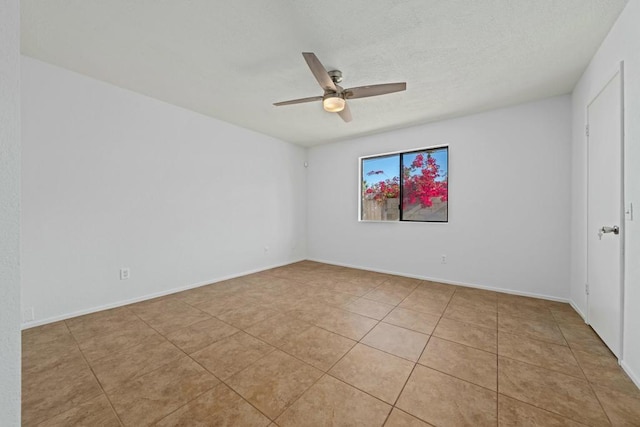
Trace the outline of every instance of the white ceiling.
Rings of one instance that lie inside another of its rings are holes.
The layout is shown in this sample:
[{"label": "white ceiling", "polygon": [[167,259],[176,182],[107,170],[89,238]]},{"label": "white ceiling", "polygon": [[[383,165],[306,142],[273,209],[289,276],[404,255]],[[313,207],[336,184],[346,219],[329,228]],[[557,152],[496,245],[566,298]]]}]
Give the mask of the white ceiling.
[{"label": "white ceiling", "polygon": [[[25,54],[68,69],[286,141],[308,146],[394,129],[566,93],[570,91],[623,8],[627,0],[404,0],[382,1],[360,0],[289,1],[279,0],[192,0],[174,1],[142,0],[22,0],[22,50]],[[273,102],[323,94],[300,53],[313,51],[328,69],[339,69],[344,73],[343,87],[402,81],[407,81],[407,92],[349,101],[354,121],[345,124],[335,113],[323,112],[320,102],[279,107],[272,106]]]}]

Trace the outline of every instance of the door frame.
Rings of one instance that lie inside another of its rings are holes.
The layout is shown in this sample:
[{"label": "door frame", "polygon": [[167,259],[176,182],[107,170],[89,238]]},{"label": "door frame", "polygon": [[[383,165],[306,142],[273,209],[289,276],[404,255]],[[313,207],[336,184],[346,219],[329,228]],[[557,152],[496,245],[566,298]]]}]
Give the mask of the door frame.
[{"label": "door frame", "polygon": [[590,285],[589,278],[589,212],[588,208],[589,204],[589,120],[589,107],[605,89],[610,82],[619,74],[620,78],[620,166],[620,217],[618,221],[620,229],[620,284],[620,328],[619,333],[620,347],[618,360],[621,361],[623,357],[624,345],[624,333],[625,287],[626,283],[625,278],[625,241],[626,229],[625,206],[624,156],[625,138],[625,104],[624,89],[625,85],[624,72],[624,61],[620,61],[615,71],[607,78],[598,91],[590,100],[587,104],[585,110],[586,124],[585,128],[586,150],[586,207],[585,211],[586,225],[586,233],[585,238],[586,252],[585,274],[587,286],[586,299],[587,304],[585,316],[585,323],[590,325],[589,312],[590,314],[590,296],[588,290]]}]

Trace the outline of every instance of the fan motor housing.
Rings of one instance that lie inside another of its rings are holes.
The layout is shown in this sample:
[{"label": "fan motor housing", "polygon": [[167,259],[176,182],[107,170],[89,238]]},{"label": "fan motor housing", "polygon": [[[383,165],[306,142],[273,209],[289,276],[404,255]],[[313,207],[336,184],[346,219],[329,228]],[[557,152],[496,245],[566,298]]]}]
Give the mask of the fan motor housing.
[{"label": "fan motor housing", "polygon": [[342,73],[340,70],[330,70],[332,71],[328,71],[328,73],[334,83],[339,83],[343,80]]}]

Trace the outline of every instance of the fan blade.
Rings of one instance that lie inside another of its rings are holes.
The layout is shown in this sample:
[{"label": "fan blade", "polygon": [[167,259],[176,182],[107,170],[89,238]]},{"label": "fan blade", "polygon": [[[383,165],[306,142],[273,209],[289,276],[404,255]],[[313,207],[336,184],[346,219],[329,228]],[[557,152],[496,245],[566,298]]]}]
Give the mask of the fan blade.
[{"label": "fan blade", "polygon": [[322,88],[326,91],[338,92],[338,90],[332,80],[325,68],[319,60],[314,53],[308,52],[303,52],[302,54],[310,69],[316,79]]},{"label": "fan blade", "polygon": [[350,122],[352,119],[352,117],[350,109],[348,103],[345,103],[345,106],[343,110],[337,113],[342,118],[344,122]]},{"label": "fan blade", "polygon": [[365,86],[350,88],[344,90],[345,98],[349,99],[353,99],[362,98],[381,95],[391,93],[402,91],[406,90],[406,82],[399,83],[391,83]]},{"label": "fan blade", "polygon": [[315,97],[311,97],[298,99],[286,101],[274,103],[273,105],[275,106],[279,106],[295,104],[310,102],[322,100],[324,98],[321,96],[313,96]]}]

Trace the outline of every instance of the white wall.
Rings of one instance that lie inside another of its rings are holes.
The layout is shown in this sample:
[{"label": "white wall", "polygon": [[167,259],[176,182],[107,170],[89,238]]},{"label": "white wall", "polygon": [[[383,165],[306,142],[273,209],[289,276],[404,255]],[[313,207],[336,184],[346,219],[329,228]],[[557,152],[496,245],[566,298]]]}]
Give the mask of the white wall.
[{"label": "white wall", "polygon": [[[303,164],[307,154],[304,149],[25,57],[22,62],[23,167],[23,309],[34,307],[36,324],[171,291],[306,258],[306,173]],[[131,279],[119,281],[119,268],[130,267]]]},{"label": "white wall", "polygon": [[584,127],[586,123],[586,106],[597,94],[619,67],[619,62],[624,60],[625,138],[625,173],[624,182],[626,203],[632,202],[635,208],[635,217],[633,221],[627,221],[624,225],[625,249],[625,314],[622,364],[629,373],[640,386],[640,310],[640,217],[640,26],[640,0],[631,0],[627,5],[576,86],[572,95],[573,113],[573,144],[572,153],[573,163],[572,186],[572,243],[571,298],[584,313],[587,309],[584,288],[586,277],[586,140],[584,134]]},{"label": "white wall", "polygon": [[21,366],[20,358],[21,350],[20,327],[20,93],[20,61],[19,0],[1,0],[0,5],[0,71],[0,420],[0,424],[8,426],[20,426]]},{"label": "white wall", "polygon": [[[466,117],[313,148],[309,150],[308,206],[308,255],[312,259],[384,271],[395,272],[449,282],[501,289],[519,293],[564,299],[569,297],[569,246],[571,108],[569,95]],[[358,156],[449,144],[449,178],[450,182],[449,223],[358,223]],[[440,264],[443,253],[447,255],[447,264]]]}]

